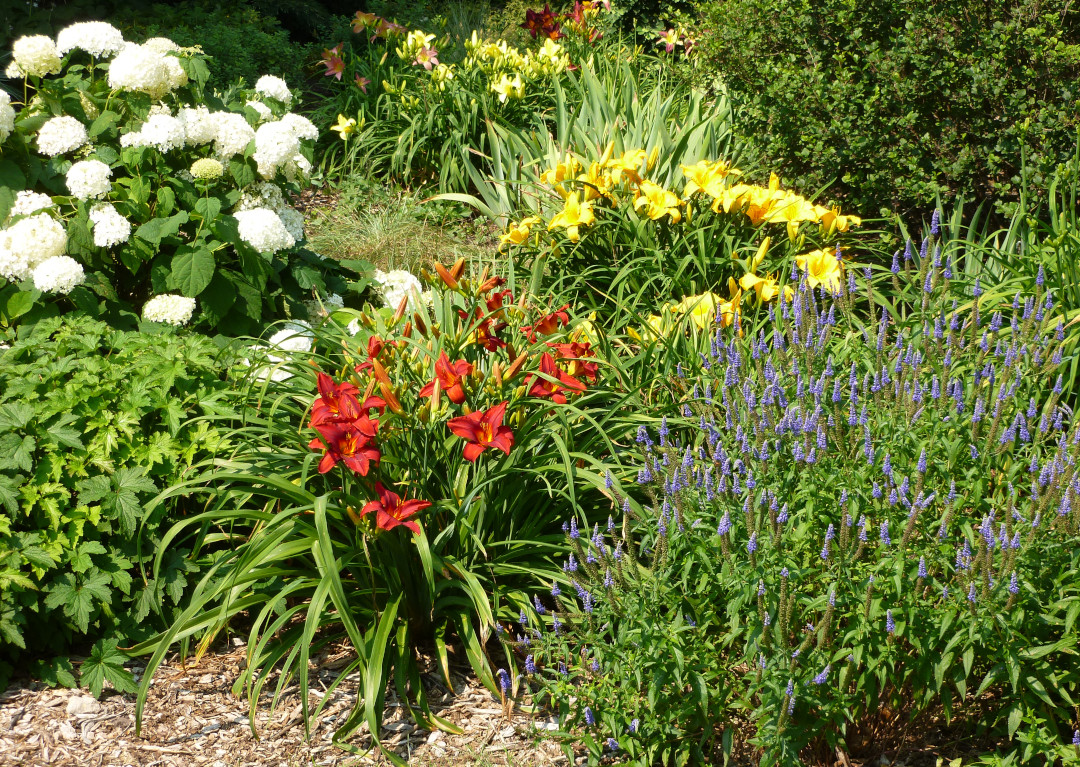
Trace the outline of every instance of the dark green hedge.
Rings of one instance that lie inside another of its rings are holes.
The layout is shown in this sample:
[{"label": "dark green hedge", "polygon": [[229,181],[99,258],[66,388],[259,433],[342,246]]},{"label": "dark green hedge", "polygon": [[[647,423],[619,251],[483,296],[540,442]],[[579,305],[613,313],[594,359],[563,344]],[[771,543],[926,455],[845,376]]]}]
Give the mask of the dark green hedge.
[{"label": "dark green hedge", "polygon": [[710,65],[703,68],[726,83],[739,108],[739,131],[762,164],[780,172],[785,181],[810,192],[836,179],[830,193],[864,216],[886,209],[906,216],[941,196],[957,194],[1006,201],[1017,197],[1021,187],[1022,150],[1028,158],[1024,173],[1032,187],[1044,186],[1046,175],[1073,153],[1080,110],[1080,7],[1068,0],[709,0],[701,4],[703,54]]}]

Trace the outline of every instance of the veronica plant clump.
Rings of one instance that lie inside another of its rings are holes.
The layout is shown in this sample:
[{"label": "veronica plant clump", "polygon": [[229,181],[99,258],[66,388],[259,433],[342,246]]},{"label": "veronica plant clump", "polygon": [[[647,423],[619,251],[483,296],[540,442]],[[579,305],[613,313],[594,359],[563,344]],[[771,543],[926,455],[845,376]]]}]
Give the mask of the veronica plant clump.
[{"label": "veronica plant clump", "polygon": [[[609,482],[613,518],[591,530],[567,527],[571,552],[560,594],[574,606],[524,616],[515,648],[524,658],[529,683],[559,712],[565,741],[585,744],[594,762],[614,753],[640,763],[711,763],[736,753],[770,764],[800,764],[808,746],[871,756],[900,744],[878,734],[884,720],[899,734],[926,713],[1011,740],[1025,721],[1046,720],[1057,737],[1044,754],[1067,757],[1080,685],[1076,622],[1080,612],[1080,423],[1060,404],[1063,327],[1045,291],[999,303],[978,291],[961,310],[942,289],[934,289],[910,325],[898,326],[853,271],[831,294],[810,286],[804,271],[790,300],[783,294],[760,327],[719,322],[699,353],[684,358],[658,428],[641,428],[637,472]],[[927,263],[920,271],[940,287],[943,275]]]},{"label": "veronica plant clump", "polygon": [[[124,40],[119,30],[104,22],[84,22],[63,29],[55,39],[40,35],[16,39],[6,75],[22,80],[18,98],[0,92],[0,321],[6,326],[77,308],[94,316],[131,325],[139,320],[171,322],[177,318],[240,335],[276,315],[304,315],[303,299],[345,290],[339,267],[304,249],[304,219],[287,197],[308,184],[316,126],[292,110],[292,94],[284,80],[267,74],[249,90],[234,89],[224,96],[206,91],[208,71],[203,53],[159,37],[137,44]],[[191,309],[161,319],[155,299],[170,296]]]}]

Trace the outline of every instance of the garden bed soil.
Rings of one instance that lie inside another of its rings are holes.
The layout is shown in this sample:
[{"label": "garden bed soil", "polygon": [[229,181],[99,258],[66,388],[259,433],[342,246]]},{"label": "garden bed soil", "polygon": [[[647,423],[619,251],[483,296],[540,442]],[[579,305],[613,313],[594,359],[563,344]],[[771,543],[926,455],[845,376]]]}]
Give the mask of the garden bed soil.
[{"label": "garden bed soil", "polygon": [[[81,690],[52,689],[28,680],[14,683],[0,697],[0,767],[278,767],[366,765],[390,764],[386,758],[373,753],[363,756],[351,755],[330,743],[334,730],[350,712],[359,683],[359,675],[351,674],[334,690],[306,740],[297,684],[288,686],[271,717],[268,697],[260,703],[255,719],[260,737],[254,737],[248,724],[249,704],[231,693],[247,649],[239,645],[228,652],[211,653],[185,666],[173,657],[155,675],[145,708],[141,736],[134,731],[135,695],[108,693],[98,702]],[[424,677],[433,712],[464,729],[461,735],[417,729],[393,695],[388,693],[386,718],[381,735],[383,742],[412,764],[436,767],[539,766],[569,764],[555,744],[539,741],[535,733],[548,722],[517,710],[507,715],[500,701],[463,668],[451,667],[452,690],[435,670]],[[317,705],[326,689],[350,659],[345,651],[319,658],[312,676],[311,706]],[[362,750],[371,746],[365,725],[348,740]],[[129,666],[137,675],[143,667],[133,664]]]}]

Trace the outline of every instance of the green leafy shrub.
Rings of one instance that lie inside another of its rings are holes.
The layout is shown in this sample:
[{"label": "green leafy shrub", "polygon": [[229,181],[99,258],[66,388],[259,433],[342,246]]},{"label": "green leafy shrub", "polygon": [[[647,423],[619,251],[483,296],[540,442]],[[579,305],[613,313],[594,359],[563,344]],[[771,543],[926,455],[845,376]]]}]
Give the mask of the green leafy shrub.
[{"label": "green leafy shrub", "polygon": [[[166,497],[194,492],[208,495],[207,512],[180,522],[165,541],[198,530],[197,558],[220,549],[222,553],[192,592],[190,605],[167,632],[134,650],[154,653],[147,666],[148,680],[173,643],[201,634],[203,648],[243,609],[251,615],[248,669],[236,684],[256,704],[275,667],[307,689],[308,660],[326,643],[346,638],[357,654],[349,669],[363,673],[364,691],[336,736],[343,739],[363,722],[377,735],[390,679],[414,718],[426,728],[452,727],[430,712],[419,679],[415,646],[433,641],[444,673],[448,673],[449,643],[461,648],[480,678],[496,690],[485,648],[498,616],[516,615],[526,598],[521,589],[537,571],[554,574],[562,512],[595,513],[602,478],[593,467],[633,433],[621,407],[638,393],[617,394],[600,379],[596,332],[571,320],[566,307],[554,307],[497,278],[469,277],[462,261],[423,284],[407,273],[392,272],[380,279],[385,306],[357,318],[352,338],[328,324],[314,331],[315,351],[280,364],[289,377],[259,375],[245,391],[245,423],[230,435],[239,448],[227,459],[204,464],[203,471],[169,490]],[[340,309],[332,318],[345,319],[356,313]]]},{"label": "green leafy shrub", "polygon": [[302,83],[310,77],[311,72],[307,65],[315,53],[314,46],[295,43],[277,19],[247,2],[216,3],[205,0],[171,4],[155,3],[148,7],[122,8],[109,18],[135,39],[143,40],[160,36],[167,37],[184,47],[199,46],[208,57],[207,64],[212,85],[222,90],[235,85],[240,78],[251,88],[263,74],[270,73],[296,83]]},{"label": "green leafy shrub", "polygon": [[735,755],[764,764],[799,765],[811,754],[834,754],[836,747],[868,761],[894,746],[881,723],[919,725],[940,716],[964,732],[985,731],[1005,742],[1016,736],[1022,764],[1036,757],[1074,764],[1080,757],[1070,743],[1080,682],[1077,646],[1080,611],[1080,488],[1076,480],[1080,423],[1061,402],[1064,321],[1041,284],[1030,297],[1006,298],[977,289],[965,297],[950,280],[951,266],[929,256],[908,265],[915,301],[905,311],[877,294],[868,269],[861,280],[851,271],[830,296],[799,276],[799,291],[774,312],[693,335],[697,344],[681,347],[668,398],[644,414],[654,424],[637,435],[642,463],[629,472],[614,466],[608,527],[568,528],[571,555],[552,593],[571,597],[525,615],[517,644],[531,683],[560,714],[562,739],[586,746],[592,762],[622,754],[637,764],[716,764]]},{"label": "green leafy shrub", "polygon": [[[137,311],[155,294],[179,294],[184,309],[163,318],[179,324],[192,317],[203,327],[218,327],[234,335],[249,332],[274,315],[302,314],[302,298],[345,291],[337,265],[303,249],[303,217],[285,197],[306,183],[317,129],[305,118],[288,111],[293,96],[284,81],[270,76],[259,81],[253,91],[234,91],[227,101],[205,92],[208,71],[202,55],[163,39],[127,46],[116,29],[98,21],[62,29],[56,43],[42,35],[16,40],[9,73],[25,77],[24,100],[16,113],[6,94],[0,94],[0,276],[0,323],[27,322],[71,307],[132,325]],[[163,319],[161,313],[143,312],[146,319]]]},{"label": "green leafy shrub", "polygon": [[151,614],[169,615],[181,601],[193,568],[182,542],[164,554],[162,567],[149,579],[146,566],[158,554],[164,530],[191,509],[183,499],[148,510],[147,502],[161,490],[179,481],[190,466],[224,444],[217,428],[191,419],[227,412],[225,376],[231,356],[201,336],[151,335],[113,330],[101,322],[75,316],[43,320],[0,354],[0,666],[24,656],[64,653],[104,636],[129,640],[142,638],[156,630]]},{"label": "green leafy shrub", "polygon": [[[721,0],[703,3],[700,42],[711,69],[727,85],[740,113],[739,132],[762,161],[802,188],[815,189],[836,180],[832,192],[856,212],[871,217],[883,209],[907,217],[939,196],[958,194],[1003,202],[1015,199],[1025,181],[1044,186],[1049,172],[1072,154],[1080,99],[1075,83],[1080,75],[1080,11],[1067,0],[935,3],[900,0],[827,0],[813,5],[802,0]],[[760,19],[784,19],[780,26],[763,25]],[[1021,179],[1022,157],[1026,154],[1028,179]]]}]

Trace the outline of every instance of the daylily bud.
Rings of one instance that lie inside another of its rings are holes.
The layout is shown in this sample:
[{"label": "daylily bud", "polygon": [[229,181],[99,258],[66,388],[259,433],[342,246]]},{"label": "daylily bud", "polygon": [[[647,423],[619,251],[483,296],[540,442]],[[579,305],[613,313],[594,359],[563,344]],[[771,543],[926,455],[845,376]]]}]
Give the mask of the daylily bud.
[{"label": "daylily bud", "polygon": [[387,387],[390,385],[390,381],[387,372],[378,359],[372,358],[371,360],[373,376],[380,384]]},{"label": "daylily bud", "polygon": [[465,260],[463,257],[459,257],[452,266],[450,273],[455,280],[460,279],[465,267]]},{"label": "daylily bud", "polygon": [[412,332],[412,325],[411,321],[407,321],[403,329],[402,333],[403,337],[407,338],[411,338]]},{"label": "daylily bud", "polygon": [[401,300],[393,316],[391,324],[396,325],[404,315],[407,309],[408,303],[408,296],[404,296]]},{"label": "daylily bud", "polygon": [[360,316],[360,320],[362,324],[366,327],[370,329],[375,329],[375,324],[373,318],[365,312],[361,312]]},{"label": "daylily bud", "polygon": [[433,278],[432,274],[424,267],[420,267],[420,276],[424,282],[432,282]]},{"label": "daylily bud", "polygon": [[528,358],[528,355],[522,354],[514,359],[510,365],[506,370],[504,376],[505,380],[513,380],[521,369]]},{"label": "daylily bud", "polygon": [[380,389],[384,399],[390,410],[399,415],[405,413],[400,402],[389,385],[385,383],[380,383]]},{"label": "daylily bud", "polygon": [[419,312],[414,312],[413,317],[413,321],[417,330],[422,336],[427,337],[427,329],[426,325],[423,321]]},{"label": "daylily bud", "polygon": [[431,400],[431,408],[433,412],[438,410],[440,403],[441,383],[437,375],[434,381],[434,385]]},{"label": "daylily bud", "polygon": [[494,380],[498,387],[501,388],[503,384],[503,380],[501,370],[501,362],[496,361],[493,366],[492,373]]},{"label": "daylily bud", "polygon": [[355,524],[359,526],[362,522],[362,518],[356,514],[354,510],[351,506],[347,506],[346,509],[347,513],[350,518]]},{"label": "daylily bud", "polygon": [[458,280],[441,264],[437,263],[434,265],[436,271],[446,286],[453,290],[458,288]]}]

